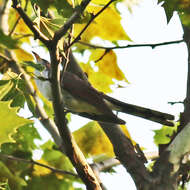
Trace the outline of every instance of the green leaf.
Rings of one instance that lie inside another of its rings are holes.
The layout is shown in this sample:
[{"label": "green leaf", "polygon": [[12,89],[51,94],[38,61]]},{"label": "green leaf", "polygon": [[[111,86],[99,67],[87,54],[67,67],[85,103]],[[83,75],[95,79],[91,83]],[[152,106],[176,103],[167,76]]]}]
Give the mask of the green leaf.
[{"label": "green leaf", "polygon": [[27,185],[25,181],[21,178],[12,173],[10,169],[1,161],[0,162],[0,178],[2,178],[3,176],[3,178],[8,180],[9,186],[10,184],[11,189],[18,190],[22,190],[22,186],[26,186]]},{"label": "green leaf", "polygon": [[[164,1],[163,5],[163,7],[164,7],[167,20],[167,22],[168,24],[170,20],[173,15],[173,13],[176,9],[176,4],[177,0],[173,0],[167,1],[168,0]],[[159,4],[161,2],[163,2],[163,0],[158,0]]]},{"label": "green leaf", "polygon": [[59,14],[63,16],[65,18],[69,18],[72,14],[74,10],[72,6],[69,4],[67,0],[55,0],[54,2],[54,6],[57,10]]},{"label": "green leaf", "polygon": [[0,189],[5,190],[11,190],[8,183],[8,180],[4,181],[6,182],[0,182]]},{"label": "green leaf", "polygon": [[36,4],[41,8],[44,13],[46,13],[48,8],[49,8],[49,6],[53,4],[53,1],[51,0],[31,0],[32,5]]},{"label": "green leaf", "polygon": [[50,175],[40,176],[33,176],[28,182],[28,184],[27,189],[32,190],[41,190],[45,189],[54,190],[52,189],[61,190],[74,190],[73,185],[73,181],[63,178],[59,179],[55,174],[48,174]]},{"label": "green leaf", "polygon": [[155,134],[154,136],[154,140],[155,144],[168,144],[170,142],[171,138],[170,138],[173,134],[173,133],[177,131],[177,123],[175,127],[173,127],[163,126],[162,128],[158,130],[154,130]]},{"label": "green leaf", "polygon": [[10,48],[8,49],[13,49],[17,48],[17,40],[13,39],[9,36],[4,34],[2,30],[0,28],[0,44],[4,46],[5,47]]},{"label": "green leaf", "polygon": [[46,68],[41,64],[37,64],[31,61],[26,61],[22,63],[22,66],[25,66],[23,67],[27,66],[31,67],[41,72],[42,71]]},{"label": "green leaf", "polygon": [[[54,168],[58,168],[73,172],[73,167],[70,161],[64,154],[59,151],[54,149],[55,143],[53,143],[53,142],[49,140],[48,142],[47,142],[43,145],[40,147],[42,148],[44,152],[42,156],[42,159],[49,163],[50,165],[56,167]],[[68,177],[70,177],[69,175]]]},{"label": "green leaf", "polygon": [[24,81],[18,77],[14,77],[16,78],[12,78],[9,80],[1,80],[0,83],[0,100],[3,101],[7,101],[12,100],[11,105],[11,107],[24,107],[25,100],[24,93],[26,90]]},{"label": "green leaf", "polygon": [[5,101],[7,102],[0,101],[0,124],[1,128],[0,139],[0,144],[7,142],[14,142],[13,138],[11,138],[11,136],[15,131],[18,127],[24,126],[24,125],[33,123],[33,121],[24,118],[17,115],[17,112],[18,108],[12,108],[10,107],[11,101]]},{"label": "green leaf", "polygon": [[30,124],[31,125],[26,125],[22,127],[21,127],[17,130],[17,134],[16,132],[12,137],[16,142],[22,145],[24,151],[25,150],[33,150],[37,147],[36,146],[34,142],[35,139],[39,139],[40,140],[41,138],[37,130],[34,126]]},{"label": "green leaf", "polygon": [[[189,27],[190,27],[190,20],[189,22],[190,17],[190,13],[189,9],[190,5],[190,1],[182,0],[165,0],[162,6],[164,7],[167,19],[167,21],[168,23],[173,15],[173,12],[176,11],[177,11],[183,24]],[[159,0],[158,3],[163,2],[163,0]]]},{"label": "green leaf", "polygon": [[12,80],[1,80],[0,83],[0,100],[2,100],[10,91],[13,87],[15,85],[10,81]]}]

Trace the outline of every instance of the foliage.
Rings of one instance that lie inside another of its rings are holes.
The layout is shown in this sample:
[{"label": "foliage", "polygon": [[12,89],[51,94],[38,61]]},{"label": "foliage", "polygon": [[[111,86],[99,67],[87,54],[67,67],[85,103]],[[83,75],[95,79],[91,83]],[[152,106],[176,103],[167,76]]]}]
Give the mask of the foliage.
[{"label": "foliage", "polygon": [[[72,172],[74,172],[73,167],[67,157],[55,148],[55,145],[51,140],[38,147],[34,141],[41,138],[34,127],[38,128],[31,119],[25,119],[17,114],[26,104],[34,117],[37,117],[36,110],[36,103],[33,98],[29,93],[22,75],[19,75],[14,68],[12,63],[0,56],[0,71],[3,75],[0,84],[0,126],[2,126],[0,138],[1,148],[1,154],[10,155],[31,161],[33,157],[34,150],[39,149],[44,151],[38,162],[50,166]],[[26,189],[44,189],[48,187],[48,189],[74,189],[73,182],[81,182],[78,178],[68,175],[59,173],[54,173],[50,170],[41,166],[15,160],[7,159],[0,156],[1,161],[0,164],[1,169],[0,176],[0,180],[4,189],[12,189],[17,190]],[[34,70],[44,71],[42,67],[34,62],[32,54],[22,47],[23,43],[27,43],[31,45],[31,38],[33,34],[15,10],[11,8],[7,10],[8,12],[8,34],[3,27],[0,31],[0,54],[4,54],[8,50],[14,58],[15,61],[30,75],[33,86],[40,98],[49,117],[53,118],[53,110],[52,105],[39,91],[33,79],[40,76],[34,76]],[[32,1],[21,0],[21,6],[39,29],[40,31],[50,39],[53,37],[53,33],[59,29],[70,17],[75,9],[80,5],[81,1],[75,1],[75,5],[66,0],[47,1],[31,0]],[[112,79],[128,82],[117,64],[117,57],[114,51],[110,50],[104,55],[104,50],[96,50],[91,49],[88,63],[81,63],[82,67],[89,77],[90,82],[99,90],[105,92],[111,92],[110,86],[116,82]],[[119,40],[131,40],[125,32],[120,22],[121,16],[114,3],[104,11],[90,24],[88,28],[81,36],[81,41],[89,43],[95,36],[114,44]],[[107,137],[96,122],[91,122],[73,133],[77,142],[87,157],[92,157],[96,158],[103,155],[107,158],[114,156],[112,146]],[[106,5],[110,1],[100,1],[94,0],[87,8],[79,20],[74,24],[73,31],[73,36],[76,37],[91,18]],[[83,52],[86,47],[79,44],[75,44],[76,52]],[[130,135],[124,125],[123,129],[128,137]],[[54,15],[54,18],[47,18],[48,13]],[[63,40],[59,46],[61,52],[63,48]],[[94,70],[93,62],[98,67],[98,71]],[[4,4],[3,0],[0,5],[2,8]],[[68,34],[64,37],[67,39]],[[104,30],[100,29],[104,26]]]},{"label": "foliage", "polygon": [[176,126],[171,128],[172,127],[164,126],[160,129],[156,130],[153,131],[155,132],[154,139],[155,144],[159,145],[160,144],[168,144],[170,142],[171,138],[171,137],[177,130],[177,124]]},{"label": "foliage", "polygon": [[[38,129],[38,124],[34,122],[31,118],[26,118],[19,116],[19,111],[26,106],[32,114],[32,118],[40,120],[43,118],[39,118],[34,97],[35,93],[39,96],[41,102],[49,118],[53,118],[54,114],[52,105],[39,91],[34,80],[36,77],[33,70],[43,71],[43,67],[35,63],[33,56],[30,52],[23,48],[25,43],[32,45],[31,39],[36,38],[16,11],[12,7],[5,11],[8,15],[6,22],[6,26],[1,26],[0,33],[0,70],[1,74],[0,87],[0,128],[1,126],[0,141],[1,146],[0,155],[0,189],[10,190],[11,189],[18,190],[65,189],[72,190],[81,188],[75,188],[75,182],[82,183],[78,178],[71,175],[60,173],[55,173],[51,170],[30,162],[33,158],[36,150],[43,152],[38,161],[39,163],[74,173],[75,170],[68,158],[59,151],[55,144],[51,140],[38,147],[37,141],[41,140]],[[74,51],[82,54],[86,51],[90,52],[89,60],[85,63],[79,63],[83,70],[88,76],[89,80],[95,88],[103,92],[108,93],[112,92],[112,86],[119,81],[128,82],[127,78],[118,66],[116,53],[110,49],[98,49],[84,45],[84,43],[90,43],[95,37],[111,45],[118,46],[118,42],[122,40],[128,43],[132,41],[121,24],[121,16],[116,4],[123,1],[116,1],[108,7],[94,20],[80,37],[81,43],[76,43],[73,47]],[[81,0],[76,0],[72,1],[68,0],[21,0],[21,5],[38,30],[49,39],[53,38],[55,32],[62,27],[79,7]],[[72,133],[86,158],[93,158],[95,162],[98,157],[111,158],[115,157],[112,145],[107,137],[99,126],[97,122],[90,122]],[[66,41],[77,38],[80,33],[93,16],[97,14],[109,1],[93,0],[80,17],[74,24],[71,30],[60,40],[59,47],[60,52],[64,52],[64,46]],[[190,26],[189,0],[166,0],[164,4],[167,18],[169,22],[174,10],[178,11],[184,25]],[[156,132],[155,143],[168,143],[167,135],[171,135],[171,128],[163,127],[163,129]],[[30,94],[24,78],[14,66],[14,61],[27,73],[35,91],[34,94]],[[133,0],[123,2],[131,12],[133,6],[137,2]],[[130,136],[126,126],[120,126],[125,135],[135,143]],[[0,7],[2,11],[7,1],[0,0]],[[9,159],[3,155],[14,156],[15,159]],[[0,18],[0,24],[4,18],[1,13]],[[42,43],[38,42],[39,47],[43,47]],[[21,158],[27,162],[22,161],[16,158]]]},{"label": "foliage", "polygon": [[[165,10],[168,23],[173,15],[173,12],[176,11],[177,11],[183,24],[189,27],[190,27],[190,13],[189,9],[190,5],[190,1],[186,0],[165,0],[163,6]],[[159,0],[158,2],[163,2],[163,0]]]}]

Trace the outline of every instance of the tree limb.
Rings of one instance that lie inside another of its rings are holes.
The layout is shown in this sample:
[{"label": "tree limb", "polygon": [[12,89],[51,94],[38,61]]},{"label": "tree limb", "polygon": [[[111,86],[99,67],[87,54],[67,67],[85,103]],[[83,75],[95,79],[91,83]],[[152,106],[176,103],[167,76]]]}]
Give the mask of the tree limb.
[{"label": "tree limb", "polygon": [[80,177],[86,185],[87,189],[92,190],[92,189],[97,190],[102,190],[92,170],[86,161],[84,157],[73,138],[67,126],[67,122],[65,118],[65,113],[63,108],[62,101],[61,97],[62,97],[60,86],[60,73],[58,65],[59,63],[59,54],[57,46],[59,40],[67,31],[71,26],[84,10],[90,1],[91,0],[83,0],[80,7],[79,6],[79,11],[73,13],[71,17],[64,25],[60,30],[55,33],[53,40],[49,40],[35,27],[30,19],[24,12],[20,6],[17,0],[13,0],[13,6],[18,12],[26,24],[31,30],[38,39],[45,44],[49,51],[50,55],[52,70],[52,85],[53,104],[56,120],[57,125],[60,135],[62,139],[62,144],[65,149],[67,155],[76,169]]},{"label": "tree limb", "polygon": [[114,151],[117,158],[130,174],[132,177],[137,187],[137,188],[142,186],[140,185],[144,183],[148,183],[152,182],[152,178],[148,171],[147,171],[145,166],[141,159],[139,158],[137,153],[136,153],[131,141],[125,135],[121,130],[119,127],[119,126],[107,123],[99,122],[99,123],[106,134],[113,145]]}]

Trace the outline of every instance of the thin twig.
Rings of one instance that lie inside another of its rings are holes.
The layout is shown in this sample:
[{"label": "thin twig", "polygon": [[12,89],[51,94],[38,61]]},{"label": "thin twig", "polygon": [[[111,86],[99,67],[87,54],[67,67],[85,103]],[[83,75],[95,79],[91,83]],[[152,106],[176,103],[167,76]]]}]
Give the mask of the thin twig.
[{"label": "thin twig", "polygon": [[107,7],[110,7],[108,6],[116,0],[110,0],[101,10],[91,17],[91,18],[85,26],[78,35],[73,41],[68,48],[70,47],[79,40],[80,40],[81,35],[83,34],[88,27],[94,20],[94,19],[100,15]]},{"label": "thin twig", "polygon": [[33,160],[29,160],[18,157],[17,157],[10,155],[2,153],[0,153],[0,157],[2,157],[12,160],[22,162],[28,163],[33,165],[37,165],[48,169],[55,173],[59,173],[64,174],[71,175],[75,177],[78,177],[78,175],[74,173],[60,169],[55,168],[41,163]]},{"label": "thin twig", "polygon": [[32,32],[33,32],[34,36],[35,39],[39,39],[42,42],[47,46],[49,46],[49,40],[38,28],[31,20],[28,16],[24,11],[20,5],[17,0],[12,0],[13,4],[12,6],[16,11],[17,9],[17,11],[24,21],[27,26],[29,27]]},{"label": "thin twig", "polygon": [[71,17],[67,20],[65,24],[57,31],[55,33],[53,39],[54,42],[57,42],[65,35],[69,28],[71,28],[73,23],[78,19],[79,19],[81,14],[82,14],[86,7],[90,2],[92,0],[83,0],[80,5],[80,7],[75,8],[75,10]]},{"label": "thin twig", "polygon": [[65,49],[65,56],[66,60],[64,65],[63,68],[63,72],[65,72],[67,68],[67,66],[70,60],[69,59],[71,51],[71,48],[67,48],[67,46],[70,46],[71,41],[71,37],[73,28],[72,26],[68,37],[68,42],[65,42],[66,46],[65,47],[66,51]]},{"label": "thin twig", "polygon": [[102,60],[107,53],[109,53],[110,50],[106,49],[102,55],[96,60],[94,62],[96,63]]},{"label": "thin twig", "polygon": [[168,45],[173,44],[180,43],[184,42],[183,38],[182,40],[171,41],[159,43],[155,43],[141,44],[137,44],[121,46],[114,46],[110,47],[95,45],[96,44],[91,44],[81,41],[77,41],[77,43],[79,43],[83,45],[87,46],[94,49],[107,49],[105,50],[120,49],[130,48],[139,47],[151,47],[152,49],[158,46]]},{"label": "thin twig", "polygon": [[32,34],[23,34],[23,35],[19,37],[15,37],[15,40],[19,40],[25,38],[33,36]]},{"label": "thin twig", "polygon": [[169,102],[167,103],[171,105],[180,104],[184,104],[184,102],[182,101],[179,101],[175,102]]},{"label": "thin twig", "polygon": [[[12,29],[8,35],[11,36],[15,30],[17,25],[18,25],[19,22],[21,18],[20,14],[18,18],[15,23],[16,24],[14,24]],[[29,0],[26,0],[26,5],[25,3],[24,11],[28,10],[27,9],[28,4]]]}]

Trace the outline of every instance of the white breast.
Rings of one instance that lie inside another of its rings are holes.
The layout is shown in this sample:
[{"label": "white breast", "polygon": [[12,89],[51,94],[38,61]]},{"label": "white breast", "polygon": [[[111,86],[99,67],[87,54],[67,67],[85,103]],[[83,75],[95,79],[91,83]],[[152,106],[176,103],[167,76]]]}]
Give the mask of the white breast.
[{"label": "white breast", "polygon": [[[43,96],[49,100],[52,100],[51,85],[49,81],[41,80],[37,78],[35,80],[37,86],[39,90],[42,94]],[[37,70],[35,70],[35,75],[41,77],[48,78],[48,72],[44,70],[45,71],[40,72]]]}]

